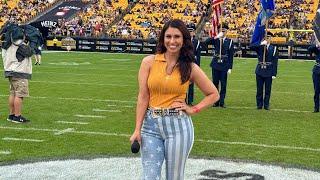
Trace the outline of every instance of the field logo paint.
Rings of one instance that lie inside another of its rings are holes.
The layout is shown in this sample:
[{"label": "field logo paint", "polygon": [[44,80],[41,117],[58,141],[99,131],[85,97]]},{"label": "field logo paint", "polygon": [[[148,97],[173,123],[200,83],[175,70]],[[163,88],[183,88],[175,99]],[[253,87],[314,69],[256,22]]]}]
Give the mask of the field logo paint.
[{"label": "field logo paint", "polygon": [[201,178],[197,180],[208,180],[225,179],[236,179],[240,178],[242,179],[244,178],[248,180],[263,180],[265,179],[264,176],[257,174],[248,173],[240,172],[229,172],[217,170],[209,169],[211,170],[207,170],[200,172],[200,175],[205,177],[207,178]]},{"label": "field logo paint", "polygon": [[[142,175],[141,159],[138,157],[134,158],[118,157],[112,158],[80,159],[59,160],[59,161],[38,162],[27,164],[23,164],[0,166],[0,179],[55,179],[59,176],[59,179],[121,179],[140,180]],[[277,179],[278,180],[307,179],[320,179],[320,173],[314,171],[302,169],[276,166],[274,165],[264,165],[247,162],[238,162],[223,160],[193,159],[191,158],[187,160],[184,180],[214,180],[221,179],[244,180],[244,179],[251,180]],[[165,180],[165,164],[163,162],[161,178]]]}]

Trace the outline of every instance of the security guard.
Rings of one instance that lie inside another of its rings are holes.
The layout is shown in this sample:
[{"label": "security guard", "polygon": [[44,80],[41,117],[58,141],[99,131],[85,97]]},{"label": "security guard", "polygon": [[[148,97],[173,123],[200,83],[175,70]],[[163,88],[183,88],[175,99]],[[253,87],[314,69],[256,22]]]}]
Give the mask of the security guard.
[{"label": "security guard", "polygon": [[220,100],[216,102],[213,106],[216,107],[221,106],[219,107],[225,108],[225,101],[227,82],[227,78],[228,74],[231,74],[231,70],[233,66],[234,46],[232,39],[226,38],[226,33],[228,29],[227,23],[222,25],[222,30],[214,39],[210,38],[210,42],[212,42],[214,47],[213,57],[210,65],[212,68],[212,77],[214,85],[219,89],[220,93]]},{"label": "security guard", "polygon": [[314,66],[312,72],[313,70],[312,79],[313,77],[314,93],[314,112],[317,113],[319,112],[319,103],[320,85],[320,43],[317,42],[316,45],[311,45],[308,49],[308,50],[310,53],[314,53],[316,56],[315,55],[316,62]]},{"label": "security guard", "polygon": [[[190,33],[192,42],[193,43],[195,59],[196,59],[195,63],[200,67],[201,50],[201,43],[197,38],[196,40],[195,33],[195,27],[189,27],[188,29]],[[188,96],[187,103],[190,105],[192,105],[194,97],[194,83],[192,83],[189,85]]]},{"label": "security guard", "polygon": [[277,73],[278,59],[278,52],[276,47],[272,45],[270,45],[270,40],[273,34],[271,32],[267,32],[267,38],[261,42],[261,44],[257,46],[252,46],[251,48],[257,52],[258,59],[258,63],[255,70],[256,76],[257,91],[256,96],[257,109],[262,109],[263,106],[265,110],[269,110],[270,107],[269,104],[271,93],[272,84],[272,80],[276,78]]}]

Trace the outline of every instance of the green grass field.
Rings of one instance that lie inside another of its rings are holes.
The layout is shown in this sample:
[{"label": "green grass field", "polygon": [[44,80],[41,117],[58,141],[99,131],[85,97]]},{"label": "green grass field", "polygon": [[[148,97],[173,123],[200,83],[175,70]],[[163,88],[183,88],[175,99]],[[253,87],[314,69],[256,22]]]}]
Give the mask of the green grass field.
[{"label": "green grass field", "polygon": [[[33,78],[30,82],[30,98],[25,99],[24,104],[23,115],[32,120],[30,124],[16,124],[6,121],[8,113],[7,103],[8,89],[8,81],[4,78],[0,79],[0,118],[0,165],[20,162],[70,158],[82,158],[102,156],[133,156],[130,151],[129,137],[134,127],[135,119],[135,105],[137,93],[137,74],[141,60],[146,55],[93,53],[44,53],[42,66],[33,66]],[[212,158],[221,158],[254,161],[291,166],[296,166],[320,170],[320,114],[311,113],[313,109],[313,87],[311,73],[313,62],[299,61],[279,61],[278,77],[273,83],[271,102],[271,111],[256,110],[255,101],[255,92],[256,88],[254,71],[256,63],[256,59],[235,59],[232,75],[229,75],[226,102],[227,108],[210,108],[193,117],[195,129],[195,142],[191,153],[191,157]],[[201,67],[211,79],[211,71],[209,67],[210,57],[202,57]],[[201,93],[196,88],[195,101],[199,101],[202,97]],[[32,139],[36,141],[15,141],[11,138]]]}]

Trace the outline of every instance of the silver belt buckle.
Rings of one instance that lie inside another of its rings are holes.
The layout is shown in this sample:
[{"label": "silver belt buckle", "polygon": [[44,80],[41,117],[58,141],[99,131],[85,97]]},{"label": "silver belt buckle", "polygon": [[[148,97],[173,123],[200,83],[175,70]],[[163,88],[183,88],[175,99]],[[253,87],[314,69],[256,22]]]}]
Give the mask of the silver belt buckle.
[{"label": "silver belt buckle", "polygon": [[160,117],[159,113],[156,112],[160,110],[155,109],[151,109],[151,112],[152,118],[156,118]]},{"label": "silver belt buckle", "polygon": [[162,116],[169,116],[169,109],[162,109]]}]

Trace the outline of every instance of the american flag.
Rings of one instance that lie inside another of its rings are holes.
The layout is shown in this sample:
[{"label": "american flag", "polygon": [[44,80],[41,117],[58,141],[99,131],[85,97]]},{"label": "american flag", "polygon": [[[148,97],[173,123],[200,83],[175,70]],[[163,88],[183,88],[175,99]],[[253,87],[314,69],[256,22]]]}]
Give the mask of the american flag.
[{"label": "american flag", "polygon": [[221,12],[221,5],[219,4],[223,3],[224,0],[212,0],[213,11],[212,24],[213,25],[212,30],[212,36],[215,37],[218,33],[219,32],[218,27],[220,23],[219,18],[220,20]]}]

